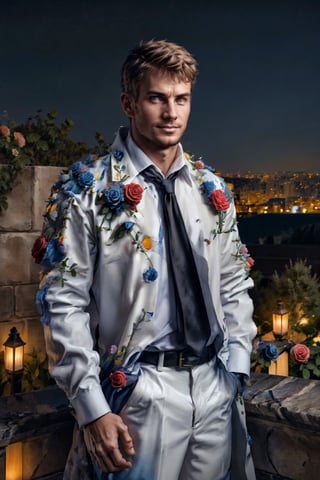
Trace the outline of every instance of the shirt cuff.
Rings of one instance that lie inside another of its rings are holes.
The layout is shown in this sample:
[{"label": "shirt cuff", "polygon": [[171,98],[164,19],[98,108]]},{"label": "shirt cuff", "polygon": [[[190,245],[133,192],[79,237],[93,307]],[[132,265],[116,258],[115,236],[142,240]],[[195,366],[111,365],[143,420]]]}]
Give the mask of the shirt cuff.
[{"label": "shirt cuff", "polygon": [[77,397],[70,400],[71,404],[74,409],[76,414],[76,418],[80,428],[93,421],[110,412],[111,410],[109,405],[100,387],[98,387],[91,389],[81,390]]}]

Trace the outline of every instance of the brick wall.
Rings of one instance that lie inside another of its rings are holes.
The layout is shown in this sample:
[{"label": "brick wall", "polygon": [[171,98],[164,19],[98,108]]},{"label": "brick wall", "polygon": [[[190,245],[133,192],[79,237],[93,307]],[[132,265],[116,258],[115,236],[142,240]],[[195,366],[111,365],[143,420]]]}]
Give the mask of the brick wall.
[{"label": "brick wall", "polygon": [[0,349],[7,337],[11,327],[15,325],[26,344],[26,353],[34,348],[39,351],[44,351],[42,328],[35,305],[34,300],[39,280],[39,269],[31,257],[31,249],[34,241],[41,231],[42,225],[42,217],[51,186],[57,178],[61,167],[26,167],[18,177],[18,183],[8,197],[9,208],[0,215]]}]

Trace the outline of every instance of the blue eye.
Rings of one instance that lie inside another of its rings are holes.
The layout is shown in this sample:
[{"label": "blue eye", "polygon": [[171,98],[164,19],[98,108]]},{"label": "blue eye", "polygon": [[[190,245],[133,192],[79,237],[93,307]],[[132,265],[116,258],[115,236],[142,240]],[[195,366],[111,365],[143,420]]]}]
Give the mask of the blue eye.
[{"label": "blue eye", "polygon": [[160,101],[160,97],[157,95],[153,95],[149,96],[149,99],[151,103],[158,103]]},{"label": "blue eye", "polygon": [[184,105],[187,101],[187,97],[183,96],[184,97],[177,97],[176,102],[176,103],[180,105]]}]

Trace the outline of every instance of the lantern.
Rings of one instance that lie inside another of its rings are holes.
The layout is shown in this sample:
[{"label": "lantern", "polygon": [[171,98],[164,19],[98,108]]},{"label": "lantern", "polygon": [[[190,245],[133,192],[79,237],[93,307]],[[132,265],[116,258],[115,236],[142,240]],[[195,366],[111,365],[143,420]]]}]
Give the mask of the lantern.
[{"label": "lantern", "polygon": [[286,336],[288,332],[289,322],[289,313],[288,311],[281,300],[278,300],[277,305],[277,307],[273,312],[272,316],[273,332],[276,338],[281,339]]},{"label": "lantern", "polygon": [[17,393],[21,392],[21,382],[23,370],[24,360],[24,348],[25,342],[21,338],[16,328],[17,327],[12,327],[9,334],[8,338],[3,344],[5,348],[4,355],[4,363],[6,372],[10,375],[11,379],[11,394]]}]

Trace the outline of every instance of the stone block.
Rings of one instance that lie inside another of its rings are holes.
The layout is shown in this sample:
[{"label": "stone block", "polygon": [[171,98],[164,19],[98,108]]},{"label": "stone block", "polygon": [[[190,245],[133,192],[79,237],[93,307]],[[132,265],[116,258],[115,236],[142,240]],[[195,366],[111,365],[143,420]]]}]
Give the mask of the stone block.
[{"label": "stone block", "polygon": [[46,203],[49,196],[52,185],[56,182],[58,178],[61,171],[62,167],[39,166],[35,167],[34,174],[34,197],[32,225],[33,230],[37,231],[41,231],[42,227],[43,219],[43,215],[46,207]]},{"label": "stone block", "polygon": [[0,286],[0,322],[8,320],[14,316],[14,291],[13,287],[9,286]]},{"label": "stone block", "polygon": [[19,285],[15,287],[15,313],[17,317],[28,317],[37,316],[38,314],[35,303],[35,297],[38,286],[37,284],[29,284],[25,285]]},{"label": "stone block", "polygon": [[3,212],[0,217],[0,231],[30,231],[32,227],[32,221],[33,187],[33,171],[32,167],[27,167],[22,170],[18,176],[17,183],[13,189],[8,195],[8,209]]},{"label": "stone block", "polygon": [[319,404],[320,384],[319,380],[306,380],[295,377],[283,377],[275,375],[259,374],[251,374],[251,384],[246,390],[245,400],[248,430],[252,438],[252,453],[256,470],[270,475],[269,479],[274,478],[297,480],[307,479],[312,480],[319,478],[320,458],[318,454],[320,446],[320,409]]},{"label": "stone block", "polygon": [[32,246],[37,235],[34,233],[24,233],[16,232],[14,233],[0,233],[0,285],[24,284],[37,283],[39,279],[39,269],[31,256],[31,252]]},{"label": "stone block", "polygon": [[65,426],[61,425],[55,431],[50,434],[33,439],[29,439],[23,443],[23,470],[24,478],[34,478],[34,472],[37,472],[37,478],[44,478],[44,476],[58,472],[62,472],[65,466],[68,453],[71,445],[72,431],[69,424]]},{"label": "stone block", "polygon": [[26,343],[25,349],[26,353],[31,353],[34,348],[38,352],[45,353],[45,346],[44,337],[43,326],[40,320],[39,316],[35,318],[30,318],[26,320],[25,325],[24,334],[24,338],[23,338]]}]

